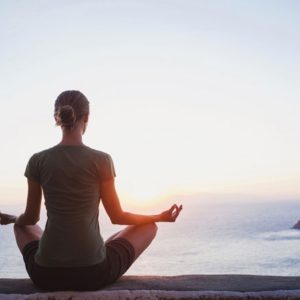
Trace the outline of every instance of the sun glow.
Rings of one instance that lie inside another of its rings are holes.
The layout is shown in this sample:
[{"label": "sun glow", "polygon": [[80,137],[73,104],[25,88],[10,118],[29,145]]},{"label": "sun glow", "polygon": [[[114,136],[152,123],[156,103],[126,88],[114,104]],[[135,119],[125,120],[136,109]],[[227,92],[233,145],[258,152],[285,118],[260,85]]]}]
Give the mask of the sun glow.
[{"label": "sun glow", "polygon": [[160,204],[165,198],[165,196],[168,192],[158,188],[158,187],[147,184],[140,184],[136,186],[130,186],[126,185],[123,187],[118,188],[119,192],[119,197],[122,205],[139,208],[149,208],[154,207]]},{"label": "sun glow", "polygon": [[168,195],[210,192],[236,192],[300,196],[299,180],[300,123],[299,114],[298,53],[299,19],[292,4],[275,2],[271,11],[268,3],[259,2],[225,5],[207,1],[176,1],[166,6],[163,1],[146,2],[142,1],[104,1],[106,5],[87,0],[61,5],[61,1],[50,1],[45,10],[43,1],[35,6],[9,1],[1,6],[2,24],[0,30],[5,42],[1,50],[2,111],[15,113],[2,115],[0,125],[3,129],[0,161],[2,201],[13,198],[24,199],[24,193],[13,187],[25,181],[23,174],[27,161],[32,154],[56,144],[61,136],[53,121],[53,103],[59,92],[71,88],[81,90],[91,102],[90,124],[84,138],[87,145],[111,154],[115,164],[120,195],[136,205],[153,205]]}]

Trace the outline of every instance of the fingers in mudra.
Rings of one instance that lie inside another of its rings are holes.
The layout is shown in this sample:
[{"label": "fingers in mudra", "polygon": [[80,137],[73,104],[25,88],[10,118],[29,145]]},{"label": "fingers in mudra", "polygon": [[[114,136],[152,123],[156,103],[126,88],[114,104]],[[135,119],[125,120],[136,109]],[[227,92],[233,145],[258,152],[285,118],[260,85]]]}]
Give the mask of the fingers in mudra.
[{"label": "fingers in mudra", "polygon": [[177,218],[179,214],[182,209],[182,205],[181,205],[178,207],[177,205],[173,205],[172,207],[171,218],[172,216],[172,221],[175,221]]},{"label": "fingers in mudra", "polygon": [[17,216],[1,213],[0,211],[0,223],[1,225],[5,225],[13,223],[15,223],[16,217]]}]

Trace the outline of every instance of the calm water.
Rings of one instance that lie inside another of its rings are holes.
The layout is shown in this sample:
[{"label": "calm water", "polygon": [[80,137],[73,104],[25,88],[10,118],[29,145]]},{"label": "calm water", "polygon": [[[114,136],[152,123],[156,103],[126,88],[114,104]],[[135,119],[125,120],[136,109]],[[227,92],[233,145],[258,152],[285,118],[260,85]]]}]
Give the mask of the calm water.
[{"label": "calm water", "polygon": [[[204,274],[226,274],[231,273],[277,275],[300,275],[300,231],[289,229],[300,217],[300,202],[260,202],[255,203],[247,202],[217,204],[194,200],[183,201],[184,209],[181,216],[175,224],[159,224],[158,236],[151,246],[134,264],[127,274],[164,275],[191,274],[197,273]],[[21,256],[18,251],[13,236],[12,226],[1,226],[0,231],[0,267],[1,277],[27,277]],[[110,225],[101,208],[101,230],[105,239],[121,227]],[[11,212],[15,211],[20,212],[23,208],[17,207],[9,207]],[[6,210],[3,205],[0,210]],[[44,223],[44,217],[41,223]]]}]

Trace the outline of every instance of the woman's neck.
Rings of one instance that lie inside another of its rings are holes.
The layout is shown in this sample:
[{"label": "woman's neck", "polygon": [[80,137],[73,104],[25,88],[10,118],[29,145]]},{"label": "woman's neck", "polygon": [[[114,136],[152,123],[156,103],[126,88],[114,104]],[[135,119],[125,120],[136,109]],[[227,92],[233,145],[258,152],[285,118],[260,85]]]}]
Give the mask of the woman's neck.
[{"label": "woman's neck", "polygon": [[71,131],[63,130],[62,135],[62,139],[60,143],[58,144],[63,145],[83,145],[82,136],[82,135],[81,131],[75,129]]}]

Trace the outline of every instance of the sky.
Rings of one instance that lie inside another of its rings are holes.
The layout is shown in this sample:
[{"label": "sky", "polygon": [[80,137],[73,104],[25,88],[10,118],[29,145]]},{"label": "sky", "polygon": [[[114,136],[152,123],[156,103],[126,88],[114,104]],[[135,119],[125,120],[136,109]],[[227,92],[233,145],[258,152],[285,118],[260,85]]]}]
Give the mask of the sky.
[{"label": "sky", "polygon": [[90,123],[84,138],[85,144],[111,154],[117,171],[116,185],[122,199],[138,203],[146,203],[167,197],[214,194],[221,195],[251,195],[268,199],[296,199],[300,197],[300,117],[300,87],[299,83],[300,23],[298,1],[173,0],[148,1],[140,0],[35,1],[31,0],[0,1],[0,99],[1,119],[0,178],[1,202],[25,201],[26,193],[26,180],[23,174],[28,160],[32,154],[60,143],[61,131],[54,125],[53,114],[54,102],[59,93],[68,89],[78,89],[87,96],[91,104]]}]

